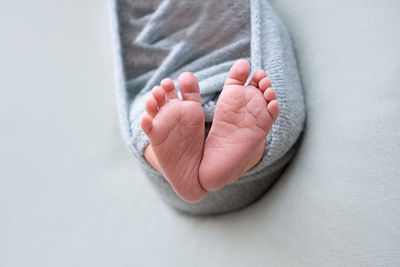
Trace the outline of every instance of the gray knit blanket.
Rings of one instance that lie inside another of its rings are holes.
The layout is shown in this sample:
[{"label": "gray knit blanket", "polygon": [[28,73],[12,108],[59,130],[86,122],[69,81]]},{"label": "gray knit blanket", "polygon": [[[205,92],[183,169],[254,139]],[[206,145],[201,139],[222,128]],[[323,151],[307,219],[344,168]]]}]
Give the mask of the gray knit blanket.
[{"label": "gray knit blanket", "polygon": [[270,78],[281,108],[281,113],[267,138],[265,152],[262,161],[242,176],[238,182],[244,179],[252,179],[254,173],[270,173],[288,162],[289,158],[283,159],[293,147],[302,132],[305,116],[304,99],[291,40],[284,26],[266,0],[204,0],[200,1],[186,0],[115,0],[117,43],[121,57],[117,67],[120,71],[120,79],[119,104],[122,129],[126,142],[136,156],[149,171],[154,169],[150,168],[143,156],[143,150],[149,141],[138,125],[144,110],[144,103],[152,88],[164,78],[169,77],[173,79],[177,88],[179,87],[176,81],[179,74],[185,71],[193,72],[199,82],[203,108],[208,127],[212,122],[215,106],[224,83],[229,69],[236,60],[242,58],[246,59],[251,63],[252,73],[258,69],[264,69]]}]

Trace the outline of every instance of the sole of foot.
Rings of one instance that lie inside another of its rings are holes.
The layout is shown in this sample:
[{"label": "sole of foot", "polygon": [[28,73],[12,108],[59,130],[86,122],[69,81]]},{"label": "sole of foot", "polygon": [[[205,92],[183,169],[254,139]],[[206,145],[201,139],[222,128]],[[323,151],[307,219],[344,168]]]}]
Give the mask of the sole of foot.
[{"label": "sole of foot", "polygon": [[215,191],[220,189],[227,184],[236,180],[246,171],[258,163],[262,157],[264,150],[266,137],[271,129],[272,125],[279,115],[280,109],[275,92],[271,87],[271,82],[264,70],[257,70],[247,86],[245,85],[250,73],[250,64],[245,60],[238,60],[231,68],[216,106],[212,127],[205,143],[202,162],[199,171],[199,177],[202,187],[209,191]]},{"label": "sole of foot", "polygon": [[202,109],[198,83],[193,74],[186,72],[179,75],[178,82],[183,100],[179,100],[174,84],[172,80],[168,78],[163,80],[160,85],[153,88],[152,93],[146,101],[146,111],[141,120],[141,127],[150,140],[150,144],[145,148],[145,157],[154,167],[160,171],[171,185],[177,194],[184,200],[188,202],[197,202],[204,198],[207,193],[201,186],[199,179],[199,168],[203,150],[204,138],[204,114]]}]

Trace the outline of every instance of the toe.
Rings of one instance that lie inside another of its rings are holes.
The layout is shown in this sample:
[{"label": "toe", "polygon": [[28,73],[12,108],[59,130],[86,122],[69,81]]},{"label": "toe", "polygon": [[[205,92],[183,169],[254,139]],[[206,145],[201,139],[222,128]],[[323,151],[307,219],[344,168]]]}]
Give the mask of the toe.
[{"label": "toe", "polygon": [[189,72],[184,72],[179,76],[178,81],[179,87],[182,95],[182,99],[185,101],[192,101],[201,102],[199,87],[197,80],[193,74]]},{"label": "toe", "polygon": [[266,89],[264,93],[264,98],[269,102],[273,100],[276,100],[276,94],[274,90],[270,87]]},{"label": "toe", "polygon": [[158,108],[161,108],[164,104],[166,100],[165,97],[165,93],[163,88],[159,86],[153,87],[152,94],[157,102]]},{"label": "toe", "polygon": [[152,95],[150,95],[147,99],[145,105],[146,112],[153,118],[157,113],[158,111],[157,102],[154,96]]},{"label": "toe", "polygon": [[175,87],[174,83],[171,78],[166,78],[161,81],[161,85],[165,92],[167,98],[170,99],[178,99],[178,96]]},{"label": "toe", "polygon": [[231,68],[228,74],[227,81],[226,79],[225,85],[244,85],[250,73],[250,65],[246,60],[242,59],[236,61]]},{"label": "toe", "polygon": [[267,107],[268,111],[269,112],[271,116],[274,121],[276,120],[279,114],[280,110],[280,108],[277,100],[271,100],[273,101],[269,102]]},{"label": "toe", "polygon": [[261,70],[257,70],[254,74],[249,84],[250,85],[251,85],[258,88],[259,86],[259,82],[263,79],[267,77],[267,73],[266,75],[265,71]]},{"label": "toe", "polygon": [[271,87],[271,80],[267,77],[264,78],[259,81],[258,88],[262,91],[264,92],[267,88]]},{"label": "toe", "polygon": [[149,114],[145,113],[142,117],[140,123],[140,125],[143,131],[146,135],[150,134],[150,133],[152,129],[152,118]]}]

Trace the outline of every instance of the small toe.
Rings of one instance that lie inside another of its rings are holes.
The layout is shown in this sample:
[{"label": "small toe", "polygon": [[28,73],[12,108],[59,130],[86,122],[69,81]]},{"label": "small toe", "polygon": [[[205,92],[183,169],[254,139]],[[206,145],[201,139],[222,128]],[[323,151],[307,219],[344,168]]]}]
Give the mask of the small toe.
[{"label": "small toe", "polygon": [[150,134],[150,133],[152,129],[152,118],[149,114],[145,113],[142,117],[140,123],[140,125],[143,131],[146,135]]},{"label": "small toe", "polygon": [[184,72],[179,76],[178,81],[179,87],[182,95],[182,99],[185,101],[190,101],[201,102],[200,92],[199,87],[197,80],[193,74],[189,72]]},{"label": "small toe", "polygon": [[271,87],[271,80],[267,77],[264,78],[259,81],[258,88],[262,91],[264,92],[267,88]]},{"label": "small toe", "polygon": [[157,102],[158,108],[161,108],[164,104],[166,100],[165,97],[165,93],[163,88],[159,86],[153,87],[152,94]]},{"label": "small toe", "polygon": [[276,94],[274,90],[270,87],[266,89],[264,93],[264,98],[269,102],[273,100],[276,100]]},{"label": "small toe", "polygon": [[229,72],[226,80],[225,85],[239,85],[243,86],[245,84],[250,73],[250,65],[247,60],[241,59],[234,63]]},{"label": "small toe", "polygon": [[166,78],[161,81],[161,85],[165,92],[167,99],[178,99],[178,97],[174,83],[171,78]]},{"label": "small toe", "polygon": [[250,82],[249,81],[249,85],[251,85],[258,88],[259,86],[259,82],[263,79],[267,77],[267,73],[266,75],[265,71],[261,70],[257,70],[254,74]]},{"label": "small toe", "polygon": [[280,108],[279,104],[277,100],[272,100],[272,101],[268,103],[267,107],[268,111],[269,112],[271,116],[274,121],[276,120],[280,112]]},{"label": "small toe", "polygon": [[157,102],[154,96],[152,95],[148,97],[146,101],[145,106],[146,111],[152,118],[157,114],[158,110]]}]

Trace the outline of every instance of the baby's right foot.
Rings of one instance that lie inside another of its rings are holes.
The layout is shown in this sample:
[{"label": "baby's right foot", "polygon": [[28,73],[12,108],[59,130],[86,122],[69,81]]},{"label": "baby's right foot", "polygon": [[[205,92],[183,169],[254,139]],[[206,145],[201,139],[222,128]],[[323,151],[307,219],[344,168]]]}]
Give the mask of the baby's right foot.
[{"label": "baby's right foot", "polygon": [[147,113],[143,115],[141,122],[141,127],[150,140],[150,144],[146,149],[145,154],[155,158],[157,162],[153,162],[146,157],[156,168],[159,167],[164,176],[181,198],[188,202],[196,202],[201,200],[207,193],[201,186],[199,182],[198,172],[202,156],[204,139],[204,130],[205,122],[202,108],[198,82],[192,73],[182,73],[178,79],[183,101],[179,100],[172,79],[166,79],[161,82],[161,86],[157,86],[153,89],[152,94],[146,101],[146,109]]},{"label": "baby's right foot", "polygon": [[276,95],[274,91],[271,87],[271,82],[264,71],[260,70],[256,71],[248,86],[244,85],[250,73],[250,64],[244,60],[239,60],[232,66],[218,101],[216,107],[213,123],[206,141],[202,160],[199,173],[202,186],[208,191],[212,191],[220,189],[228,183],[237,180],[241,174],[249,169],[256,164],[262,157],[265,145],[265,140],[271,128],[273,123],[279,115],[279,105],[276,99]]}]

